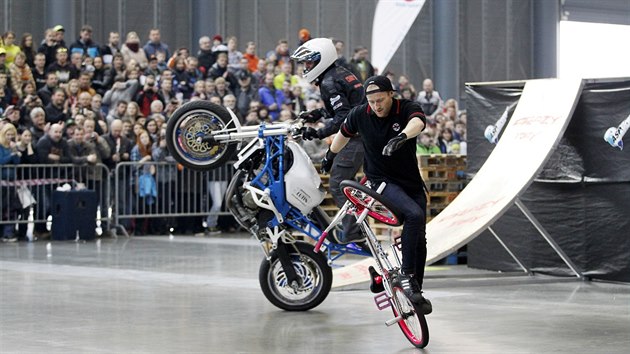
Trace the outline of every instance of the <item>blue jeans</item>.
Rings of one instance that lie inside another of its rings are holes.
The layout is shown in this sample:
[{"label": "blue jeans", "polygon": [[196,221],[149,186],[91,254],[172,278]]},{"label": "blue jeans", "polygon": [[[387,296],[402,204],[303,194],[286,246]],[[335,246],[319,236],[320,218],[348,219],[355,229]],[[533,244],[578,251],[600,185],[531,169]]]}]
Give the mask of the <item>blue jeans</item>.
[{"label": "blue jeans", "polygon": [[388,202],[397,208],[398,215],[404,222],[401,236],[402,244],[402,271],[407,274],[413,273],[421,287],[424,274],[424,269],[426,262],[427,253],[426,242],[426,196],[422,190],[415,193],[408,193],[399,186],[393,183],[388,183],[382,194]]}]

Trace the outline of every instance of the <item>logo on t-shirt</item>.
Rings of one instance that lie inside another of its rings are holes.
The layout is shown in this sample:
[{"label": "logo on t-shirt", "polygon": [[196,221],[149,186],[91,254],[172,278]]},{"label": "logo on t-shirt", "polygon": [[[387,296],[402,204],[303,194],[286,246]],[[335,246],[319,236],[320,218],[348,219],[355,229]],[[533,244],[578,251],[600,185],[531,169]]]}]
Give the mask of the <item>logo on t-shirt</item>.
[{"label": "logo on t-shirt", "polygon": [[392,129],[396,132],[398,132],[400,130],[400,126],[399,123],[395,123],[392,125]]}]

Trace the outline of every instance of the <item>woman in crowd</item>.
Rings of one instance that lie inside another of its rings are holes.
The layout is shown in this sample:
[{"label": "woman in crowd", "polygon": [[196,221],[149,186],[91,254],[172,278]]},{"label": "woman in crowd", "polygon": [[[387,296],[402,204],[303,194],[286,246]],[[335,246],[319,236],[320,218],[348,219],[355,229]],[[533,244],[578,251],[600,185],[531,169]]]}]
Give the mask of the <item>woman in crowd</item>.
[{"label": "woman in crowd", "polygon": [[[17,135],[17,131],[14,125],[10,124],[4,124],[0,130],[0,178],[4,181],[8,181],[15,180],[16,172],[12,165],[20,164],[21,154],[17,149],[16,139]],[[8,198],[4,197],[1,200],[2,204],[0,210],[2,210],[1,220],[5,221],[16,220],[17,211],[22,209],[17,196],[15,187],[11,186],[1,186],[1,191],[2,195],[10,196]],[[15,224],[5,224],[0,226],[1,232],[0,237],[3,242],[14,242],[18,240],[15,234]]]},{"label": "woman in crowd", "polygon": [[209,93],[210,95],[214,95],[220,98],[221,102],[225,96],[229,94],[232,94],[232,91],[227,87],[227,83],[225,79],[223,77],[219,77],[214,80],[215,87],[215,91],[213,93]]},{"label": "woman in crowd", "polygon": [[[438,145],[440,149],[441,152],[445,154],[448,153],[452,153],[452,147],[456,142],[453,138],[453,134],[451,129],[447,128],[445,128],[440,132],[440,136],[438,138]],[[459,143],[458,141],[457,144]]]},{"label": "woman in crowd", "polygon": [[140,44],[140,40],[138,34],[132,31],[127,34],[126,41],[121,48],[121,52],[123,56],[125,64],[129,66],[129,63],[132,59],[136,61],[142,70],[146,69],[148,62],[146,55],[144,50]]},{"label": "woman in crowd", "polygon": [[174,78],[177,83],[176,91],[182,94],[183,99],[187,100],[191,97],[193,90],[193,83],[194,79],[187,70],[185,57],[180,56],[175,59],[173,72]]},{"label": "woman in crowd", "polygon": [[31,33],[24,33],[21,40],[20,47],[21,51],[26,55],[26,62],[32,69],[34,66],[34,59],[36,52],[35,48],[33,46],[33,37]]},{"label": "woman in crowd", "polygon": [[26,55],[22,52],[18,52],[15,57],[14,62],[8,66],[11,77],[11,83],[13,91],[19,98],[23,98],[24,94],[22,90],[22,85],[26,82],[31,82],[35,87],[35,82],[30,68],[26,61]]},{"label": "woman in crowd", "polygon": [[[156,172],[155,165],[148,163],[152,161],[152,156],[153,142],[149,134],[146,130],[142,129],[137,132],[136,144],[132,149],[130,155],[130,160],[138,163],[135,170],[135,174],[131,179],[132,190],[136,192],[137,197],[134,202],[137,214],[149,214],[154,212],[157,194],[157,188],[154,176]],[[152,233],[153,231],[149,222],[149,218],[138,218],[136,222],[135,230],[137,235]]]},{"label": "woman in crowd", "polygon": [[[177,167],[174,159],[168,150],[166,143],[166,127],[160,129],[152,149],[152,160],[155,162],[167,163],[169,164],[158,164],[156,176],[157,188],[157,213],[164,214],[170,214],[174,213],[175,202],[178,195],[178,190],[176,189]],[[163,234],[172,228],[175,228],[175,218],[169,218],[165,219],[157,219],[154,225],[158,234]]]},{"label": "woman in crowd", "polygon": [[138,104],[134,101],[130,101],[132,102],[129,102],[125,116],[125,118],[126,118],[130,119],[133,123],[138,122],[139,118],[143,117]]},{"label": "woman in crowd", "polygon": [[[18,132],[19,138],[16,146],[21,155],[20,164],[28,165],[37,163],[37,157],[34,146],[32,132],[28,129],[21,129],[16,132]],[[26,180],[35,178],[30,169],[18,170],[18,172],[23,172],[17,176],[19,179]],[[18,239],[22,239],[26,237],[28,224],[24,223],[20,223],[18,226],[18,233],[17,235]],[[30,212],[30,208],[25,208],[23,204],[19,214],[19,220],[27,220]]]},{"label": "woman in crowd", "polygon": [[103,96],[107,90],[106,85],[105,87],[106,68],[103,61],[102,57],[98,56],[93,58],[93,66],[94,70],[92,73],[91,81],[91,86],[99,95]]},{"label": "woman in crowd", "polygon": [[263,105],[261,105],[258,110],[258,119],[262,122],[270,122],[271,120],[269,115],[269,111],[267,107]]},{"label": "woman in crowd", "polygon": [[78,100],[79,88],[80,90],[79,81],[76,79],[71,79],[68,83],[68,84],[65,90],[66,96],[66,100],[68,101],[68,105],[69,107],[73,107],[77,104]]},{"label": "woman in crowd", "polygon": [[8,31],[3,34],[2,39],[1,47],[5,49],[6,53],[5,66],[9,66],[13,62],[16,55],[21,51],[20,47],[14,44],[16,36],[13,31]]},{"label": "woman in crowd", "polygon": [[145,123],[144,125],[144,129],[148,132],[152,140],[157,142],[159,137],[158,134],[158,126],[156,121],[152,118],[148,118]]}]

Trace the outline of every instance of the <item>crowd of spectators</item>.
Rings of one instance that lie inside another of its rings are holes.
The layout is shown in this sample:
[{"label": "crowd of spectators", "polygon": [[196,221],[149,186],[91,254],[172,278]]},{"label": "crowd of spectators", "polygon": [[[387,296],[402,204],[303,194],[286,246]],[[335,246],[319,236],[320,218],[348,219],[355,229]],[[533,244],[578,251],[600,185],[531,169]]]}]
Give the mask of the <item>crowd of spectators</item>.
[{"label": "crowd of spectators", "polygon": [[[117,163],[124,161],[154,161],[166,148],[163,137],[166,121],[179,106],[188,101],[205,100],[231,108],[244,125],[291,120],[303,111],[323,107],[317,87],[301,78],[302,68],[290,60],[291,46],[288,40],[279,40],[275,48],[261,52],[253,41],[241,43],[236,37],[204,36],[198,39],[199,49],[195,54],[185,47],[172,47],[161,41],[160,29],[151,29],[144,45],[138,33],[132,31],[123,36],[116,32],[109,32],[107,43],[99,44],[93,40],[93,28],[89,25],[82,26],[75,41],[67,37],[64,27],[59,25],[45,30],[41,43],[36,45],[33,34],[23,33],[19,42],[15,33],[9,30],[3,34],[0,46],[0,128],[10,124],[16,129],[14,134],[11,129],[0,130],[9,134],[9,138],[0,136],[0,164],[44,163],[104,164],[113,170]],[[455,99],[443,101],[430,79],[425,80],[419,92],[405,75],[386,72],[399,96],[419,101],[427,115],[428,127],[418,139],[418,153],[465,153],[466,131],[466,114],[459,111]],[[368,48],[358,46],[350,59],[344,58],[344,41],[334,40],[339,56],[336,64],[346,66],[362,81],[376,73],[368,59]],[[326,149],[326,142],[303,142],[309,154],[317,161]],[[301,29],[296,47],[311,38],[307,29]]]}]

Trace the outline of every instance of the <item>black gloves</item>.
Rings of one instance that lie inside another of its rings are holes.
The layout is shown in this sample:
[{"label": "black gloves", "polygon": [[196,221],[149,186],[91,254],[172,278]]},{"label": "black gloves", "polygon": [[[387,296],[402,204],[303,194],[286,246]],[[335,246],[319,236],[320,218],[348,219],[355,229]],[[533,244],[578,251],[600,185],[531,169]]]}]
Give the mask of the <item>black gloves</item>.
[{"label": "black gloves", "polygon": [[393,152],[401,148],[405,143],[407,139],[407,137],[405,133],[400,133],[400,134],[393,138],[389,140],[387,144],[384,148],[382,152],[383,155],[387,156],[391,156]]},{"label": "black gloves", "polygon": [[323,135],[321,131],[310,127],[305,127],[301,137],[305,140],[311,140],[315,138],[319,139],[323,139],[325,137],[321,136]]},{"label": "black gloves", "polygon": [[337,154],[332,152],[329,148],[321,162],[321,167],[320,171],[324,174],[329,172],[331,169],[333,164],[334,158],[335,158]]},{"label": "black gloves", "polygon": [[322,119],[323,115],[320,109],[316,109],[311,111],[303,112],[299,114],[298,118],[304,119],[307,123],[312,123],[317,122],[321,117]]}]

